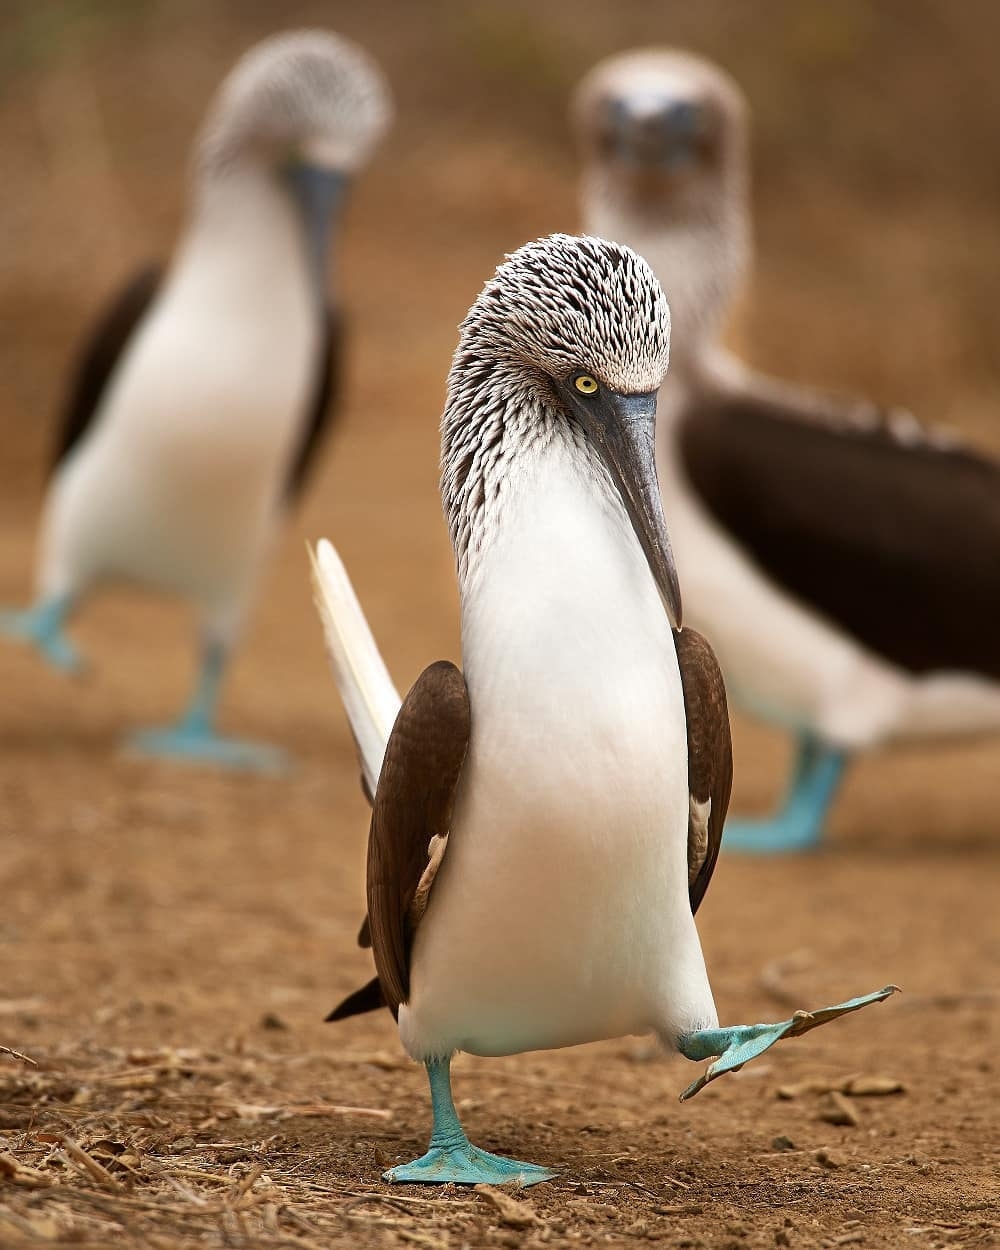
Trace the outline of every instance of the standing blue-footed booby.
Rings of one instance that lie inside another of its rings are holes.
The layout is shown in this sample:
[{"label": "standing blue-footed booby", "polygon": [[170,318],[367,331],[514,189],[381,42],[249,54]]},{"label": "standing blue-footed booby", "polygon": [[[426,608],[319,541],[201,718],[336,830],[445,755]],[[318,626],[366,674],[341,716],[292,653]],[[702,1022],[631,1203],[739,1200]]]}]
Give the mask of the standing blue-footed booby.
[{"label": "standing blue-footed booby", "polygon": [[314,574],[335,675],[349,713],[373,807],[368,856],[368,911],[360,941],[372,947],[378,977],[335,1009],[332,1020],[386,1004],[397,1019],[403,1046],[429,1070],[434,1124],[428,1153],[385,1174],[395,1182],[536,1182],[553,1176],[551,1169],[494,1156],[470,1145],[458,1120],[450,1093],[449,1060],[456,1051],[495,1056],[650,1031],[692,1059],[721,1056],[684,1096],[788,1036],[888,995],[889,990],[777,1024],[720,1029],[694,919],[715,865],[731,784],[731,749],[724,686],[711,649],[700,635],[680,627],[681,601],[654,465],[656,397],[667,368],[670,322],[666,300],[650,268],[628,248],[601,240],[557,235],[522,247],[489,280],[461,327],[442,425],[442,494],[458,569],[464,673],[446,661],[426,668],[401,706],[344,572],[330,544],[320,544]]},{"label": "standing blue-footed booby", "polygon": [[215,705],[226,658],[238,635],[263,558],[290,500],[299,491],[328,418],[335,371],[336,314],[327,297],[327,253],[331,228],[353,176],[365,163],[389,122],[390,98],[381,73],[364,51],[331,33],[307,31],[276,35],[250,50],[227,77],[213,102],[196,148],[193,195],[187,225],[166,274],[147,269],[125,288],[87,343],[71,388],[45,505],[37,577],[37,603],[30,611],[0,614],[0,631],[30,639],[55,666],[75,670],[80,662],[62,627],[83,596],[103,583],[125,579],[187,597],[198,612],[202,639],[201,677],[189,708],[176,726],[137,733],[132,744],[142,751],[245,767],[272,767],[281,757],[274,750],[220,737],[214,730]]},{"label": "standing blue-footed booby", "polygon": [[723,845],[754,851],[778,851],[815,846],[850,755],[892,741],[1000,730],[1000,645],[985,605],[1000,597],[1000,465],[918,425],[908,414],[838,403],[752,372],[721,347],[718,336],[750,261],[747,110],[738,88],[720,69],[685,53],[645,50],[613,57],[593,69],[576,92],[572,112],[584,159],[583,212],[586,229],[635,247],[667,287],[674,321],[671,373],[661,395],[657,459],[690,620],[711,639],[735,703],[797,735],[798,756],[784,808],[769,820],[728,822]]}]

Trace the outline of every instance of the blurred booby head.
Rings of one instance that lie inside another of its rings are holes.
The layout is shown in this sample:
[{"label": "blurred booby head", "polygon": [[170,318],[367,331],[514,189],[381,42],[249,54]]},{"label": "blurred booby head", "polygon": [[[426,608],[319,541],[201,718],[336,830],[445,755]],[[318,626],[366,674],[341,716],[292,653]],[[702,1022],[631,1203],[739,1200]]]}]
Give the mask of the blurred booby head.
[{"label": "blurred booby head", "polygon": [[196,150],[199,181],[210,184],[247,169],[283,180],[298,203],[307,233],[310,261],[322,279],[331,222],[341,206],[353,175],[363,167],[390,123],[392,112],[390,91],[380,68],[364,50],[342,37],[320,30],[288,32],[260,42],[243,56],[221,86],[210,109]]},{"label": "blurred booby head", "polygon": [[748,109],[739,89],[727,73],[699,57],[673,50],[642,49],[609,57],[593,68],[581,82],[572,99],[571,116],[584,164],[583,193],[584,227],[592,233],[626,242],[647,258],[659,275],[670,275],[669,296],[675,327],[675,366],[683,364],[695,342],[716,331],[723,314],[748,265],[750,253],[748,206]]}]

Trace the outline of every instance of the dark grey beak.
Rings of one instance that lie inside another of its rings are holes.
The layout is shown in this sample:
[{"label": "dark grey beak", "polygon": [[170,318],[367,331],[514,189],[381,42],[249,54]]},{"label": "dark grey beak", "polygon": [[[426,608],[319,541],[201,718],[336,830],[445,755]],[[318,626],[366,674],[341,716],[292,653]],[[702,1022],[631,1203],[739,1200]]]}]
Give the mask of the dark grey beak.
[{"label": "dark grey beak", "polygon": [[655,441],[656,393],[625,395],[603,389],[591,398],[578,396],[571,384],[565,391],[575,412],[611,473],[663,600],[672,625],[679,630],[683,621],[679,582],[663,512],[655,461]]},{"label": "dark grey beak", "polygon": [[637,97],[630,99],[617,99],[610,104],[615,153],[626,162],[639,165],[655,165],[670,173],[678,172],[695,159],[702,133],[703,119],[698,105],[688,100],[678,100],[667,97]]},{"label": "dark grey beak", "polygon": [[326,272],[332,226],[345,201],[350,179],[346,173],[297,162],[288,168],[287,175],[301,213],[306,236],[308,261],[321,301],[325,300],[326,288]]}]

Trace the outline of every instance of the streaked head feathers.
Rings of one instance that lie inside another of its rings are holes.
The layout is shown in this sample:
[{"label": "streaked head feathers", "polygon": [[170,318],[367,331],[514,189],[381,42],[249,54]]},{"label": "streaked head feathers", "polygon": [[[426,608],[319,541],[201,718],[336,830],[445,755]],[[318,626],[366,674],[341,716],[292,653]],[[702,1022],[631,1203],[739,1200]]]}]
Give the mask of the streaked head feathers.
[{"label": "streaked head feathers", "polygon": [[660,284],[646,262],[627,246],[591,237],[557,234],[529,243],[507,257],[481,292],[462,325],[460,341],[451,376],[452,385],[458,383],[467,368],[490,361],[519,366],[538,383],[539,398],[549,398],[548,379],[562,380],[575,370],[587,370],[617,392],[640,393],[658,389],[667,370],[670,338],[670,312]]}]

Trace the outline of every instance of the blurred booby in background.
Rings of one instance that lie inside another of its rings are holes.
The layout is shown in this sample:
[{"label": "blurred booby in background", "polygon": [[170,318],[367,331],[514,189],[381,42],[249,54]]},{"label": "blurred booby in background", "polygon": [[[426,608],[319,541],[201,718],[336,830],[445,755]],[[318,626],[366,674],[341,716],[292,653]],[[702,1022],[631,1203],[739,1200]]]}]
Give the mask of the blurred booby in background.
[{"label": "blurred booby in background", "polygon": [[389,1182],[535,1183],[553,1176],[552,1170],[487,1153],[468,1142],[452,1101],[449,1066],[455,1051],[498,1056],[650,1031],[693,1060],[719,1057],[682,1097],[776,1043],[891,994],[891,989],[775,1024],[720,1028],[694,918],[714,868],[730,790],[732,763],[725,692],[717,663],[705,639],[681,626],[681,599],[654,467],[656,402],[668,363],[670,311],[652,270],[628,248],[601,240],[555,236],[521,247],[486,284],[461,327],[442,424],[442,493],[459,575],[463,671],[444,661],[427,667],[401,705],[339,560],[330,544],[320,544],[315,564],[316,587],[335,675],[348,710],[373,808],[368,857],[368,913],[360,941],[372,946],[378,977],[339,1005],[332,1020],[387,1005],[411,1057],[427,1064],[434,1128],[427,1154],[386,1172]]},{"label": "blurred booby in background", "polygon": [[270,541],[315,459],[336,381],[337,310],[327,294],[328,243],[349,186],[387,127],[392,104],[382,73],[363,50],[330,32],[302,31],[281,34],[257,44],[242,58],[218,90],[197,143],[189,219],[167,271],[147,268],[131,280],[103,316],[85,346],[70,387],[42,520],[36,603],[29,611],[0,614],[0,631],[30,640],[56,667],[78,669],[79,656],[62,629],[83,597],[103,583],[126,580],[184,596],[195,605],[202,633],[198,687],[177,725],[137,733],[131,743],[141,751],[250,768],[280,765],[280,751],[219,736],[213,728],[219,685]]},{"label": "blurred booby in background", "polygon": [[735,703],[797,736],[798,754],[784,807],[770,819],[729,821],[723,845],[754,851],[780,851],[815,846],[850,755],[892,741],[1000,730],[1000,646],[987,605],[1000,599],[1000,466],[898,411],[883,413],[870,404],[844,404],[753,372],[721,346],[720,335],[751,258],[747,105],[733,80],[716,66],[683,52],[642,50],[604,60],[586,76],[573,98],[572,115],[584,160],[582,198],[585,229],[629,244],[647,259],[665,286],[674,320],[671,373],[661,395],[657,456],[661,486],[668,505],[688,618],[711,639]]}]

